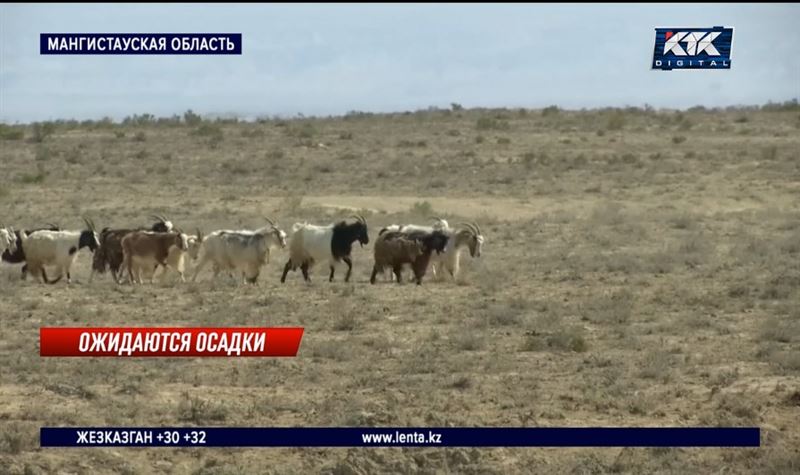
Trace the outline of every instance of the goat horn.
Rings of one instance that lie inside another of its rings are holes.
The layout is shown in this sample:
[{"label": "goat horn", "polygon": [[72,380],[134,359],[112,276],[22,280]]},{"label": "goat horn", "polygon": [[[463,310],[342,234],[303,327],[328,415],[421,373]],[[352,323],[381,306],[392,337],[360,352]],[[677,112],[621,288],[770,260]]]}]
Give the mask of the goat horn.
[{"label": "goat horn", "polygon": [[366,225],[366,219],[362,216],[364,215],[360,215],[359,213],[359,216],[362,222]]},{"label": "goat horn", "polygon": [[163,223],[163,219],[160,216],[156,215],[151,215],[151,218],[158,220],[158,221]]},{"label": "goat horn", "polygon": [[355,214],[350,216],[360,222],[362,221],[362,219],[359,215]]},{"label": "goat horn", "polygon": [[475,229],[471,223],[463,222],[459,223],[459,225],[466,227],[466,229],[473,233],[477,235],[478,234],[477,229]]},{"label": "goat horn", "polygon": [[275,225],[273,221],[269,218],[268,217],[264,217],[264,218],[271,226],[275,227]]},{"label": "goat horn", "polygon": [[482,235],[482,231],[480,227],[477,222],[473,222],[473,224],[475,227],[478,233],[478,235]]}]

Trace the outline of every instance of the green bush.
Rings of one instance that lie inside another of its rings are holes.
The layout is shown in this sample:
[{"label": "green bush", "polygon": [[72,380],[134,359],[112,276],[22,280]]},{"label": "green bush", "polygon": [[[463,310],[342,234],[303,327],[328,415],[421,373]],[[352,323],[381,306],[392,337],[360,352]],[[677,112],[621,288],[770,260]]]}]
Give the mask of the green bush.
[{"label": "green bush", "polygon": [[24,138],[24,130],[19,127],[10,126],[5,124],[0,124],[0,139],[5,140],[20,140]]},{"label": "green bush", "polygon": [[552,106],[545,107],[542,111],[542,115],[545,116],[555,115],[559,113],[560,112],[560,108],[556,105],[552,105]]},{"label": "green bush", "polygon": [[202,117],[195,113],[190,109],[184,113],[183,118],[184,122],[188,125],[193,126],[199,125],[202,121]]},{"label": "green bush", "polygon": [[48,174],[46,170],[40,162],[37,166],[37,174],[23,174],[19,176],[18,181],[24,184],[40,184],[44,182]]},{"label": "green bush", "polygon": [[40,123],[38,122],[33,124],[33,138],[34,142],[41,143],[48,137],[54,134],[56,126],[51,122],[46,122]]},{"label": "green bush", "polygon": [[433,208],[431,204],[427,201],[423,201],[421,202],[415,202],[412,206],[410,211],[413,213],[424,216],[429,216],[433,214]]}]

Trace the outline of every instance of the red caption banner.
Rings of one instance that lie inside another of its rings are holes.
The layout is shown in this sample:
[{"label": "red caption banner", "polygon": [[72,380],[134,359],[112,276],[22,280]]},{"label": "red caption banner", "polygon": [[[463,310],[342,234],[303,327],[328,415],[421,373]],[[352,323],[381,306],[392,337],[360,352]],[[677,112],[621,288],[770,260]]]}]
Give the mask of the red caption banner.
[{"label": "red caption banner", "polygon": [[40,356],[47,357],[292,357],[296,356],[304,330],[300,327],[272,328],[268,327],[214,328],[174,328],[170,327],[126,328],[67,328],[41,327],[40,332]]}]

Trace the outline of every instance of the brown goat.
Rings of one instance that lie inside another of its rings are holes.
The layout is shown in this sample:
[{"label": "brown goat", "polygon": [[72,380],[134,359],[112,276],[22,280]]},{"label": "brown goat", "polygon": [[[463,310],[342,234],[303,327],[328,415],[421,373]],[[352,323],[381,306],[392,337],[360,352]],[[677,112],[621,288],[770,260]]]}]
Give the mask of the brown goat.
[{"label": "brown goat", "polygon": [[383,272],[385,267],[391,267],[396,277],[398,283],[402,283],[402,265],[410,264],[415,275],[416,284],[420,286],[428,266],[432,252],[442,253],[448,241],[448,236],[440,231],[435,231],[430,233],[422,232],[406,232],[397,231],[383,233],[376,242],[374,251],[375,257],[375,263],[370,281],[374,285],[377,272]]},{"label": "brown goat", "polygon": [[115,282],[118,282],[122,275],[120,271],[123,263],[124,257],[121,241],[127,234],[137,231],[170,232],[173,228],[171,221],[161,215],[154,215],[153,218],[157,220],[154,224],[149,227],[142,227],[126,229],[112,229],[107,227],[102,230],[99,235],[99,241],[100,245],[93,255],[92,270],[89,280],[90,284],[93,280],[95,273],[104,274],[107,268],[110,269]]},{"label": "brown goat", "polygon": [[402,266],[405,264],[413,264],[423,253],[422,244],[412,239],[408,239],[405,235],[399,232],[388,232],[380,236],[376,241],[374,247],[374,259],[375,261],[372,274],[369,282],[374,285],[377,273],[383,272],[386,267],[390,267],[396,276],[399,284],[402,280]]},{"label": "brown goat", "polygon": [[[127,234],[121,241],[124,257],[123,265],[127,268],[129,277],[132,283],[136,282],[141,283],[141,269],[154,270],[157,265],[167,266],[170,249],[174,247],[186,252],[188,248],[187,236],[182,233],[171,232],[167,233],[138,231]],[[136,266],[136,279],[133,270]]]}]

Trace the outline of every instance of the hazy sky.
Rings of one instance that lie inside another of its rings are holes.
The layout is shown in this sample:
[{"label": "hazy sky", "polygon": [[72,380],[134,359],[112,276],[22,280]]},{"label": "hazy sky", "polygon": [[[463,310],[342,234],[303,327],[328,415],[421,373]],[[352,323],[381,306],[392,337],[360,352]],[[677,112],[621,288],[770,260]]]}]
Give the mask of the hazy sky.
[{"label": "hazy sky", "polygon": [[[640,105],[674,108],[762,103],[800,98],[800,4],[672,4],[657,5],[593,5],[589,4],[523,5],[411,5],[288,5],[211,4],[81,5],[0,5],[0,120],[10,122],[65,118],[120,118],[136,112],[166,116],[192,109],[199,113],[236,113],[244,116],[341,114],[350,111],[401,111],[460,103],[466,107],[540,107],[554,104],[568,108]],[[45,32],[224,32],[244,34],[242,56],[40,56],[39,34]],[[651,71],[655,27],[716,26],[735,27],[731,71]]]}]

